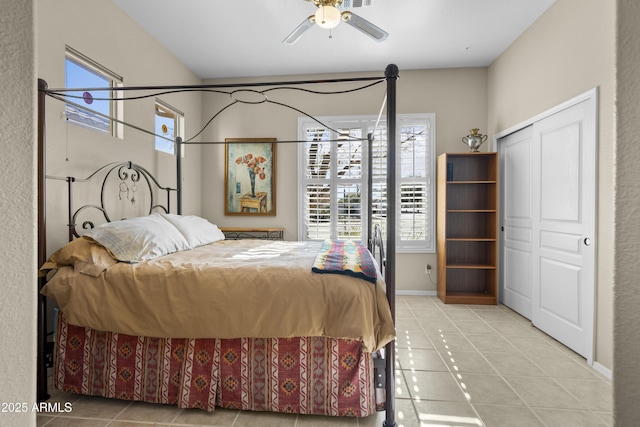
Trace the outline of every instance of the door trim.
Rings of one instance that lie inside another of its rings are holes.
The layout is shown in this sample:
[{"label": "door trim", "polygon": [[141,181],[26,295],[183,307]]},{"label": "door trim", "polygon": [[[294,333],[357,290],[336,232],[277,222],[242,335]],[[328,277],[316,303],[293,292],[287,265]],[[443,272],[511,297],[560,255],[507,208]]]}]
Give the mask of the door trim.
[{"label": "door trim", "polygon": [[[593,208],[593,228],[590,232],[594,248],[593,280],[587,294],[587,304],[590,309],[585,320],[585,327],[588,328],[587,339],[588,339],[586,357],[588,365],[594,366],[595,342],[596,303],[595,298],[597,283],[597,263],[598,245],[597,232],[598,168],[597,154],[599,141],[598,114],[598,88],[596,87],[583,93],[530,118],[494,135],[492,139],[492,149],[500,154],[498,143],[500,139],[534,124],[534,123],[551,116],[561,111],[587,101],[591,101],[593,106],[594,132],[596,154],[594,157],[595,161],[593,165],[594,175],[594,186],[595,190]],[[499,263],[503,262],[504,258],[503,238],[502,233],[499,242]],[[504,291],[504,277],[499,273],[499,297]],[[502,185],[499,192],[499,209],[503,209]],[[501,230],[503,224],[498,224]]]}]

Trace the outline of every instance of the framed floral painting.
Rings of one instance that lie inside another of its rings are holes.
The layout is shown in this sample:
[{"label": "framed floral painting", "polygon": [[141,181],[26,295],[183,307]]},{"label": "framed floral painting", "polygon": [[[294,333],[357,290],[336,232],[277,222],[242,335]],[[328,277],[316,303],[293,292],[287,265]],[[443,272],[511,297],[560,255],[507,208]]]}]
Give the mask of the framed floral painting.
[{"label": "framed floral painting", "polygon": [[244,215],[253,216],[257,215],[276,216],[276,138],[225,138],[225,215]]}]

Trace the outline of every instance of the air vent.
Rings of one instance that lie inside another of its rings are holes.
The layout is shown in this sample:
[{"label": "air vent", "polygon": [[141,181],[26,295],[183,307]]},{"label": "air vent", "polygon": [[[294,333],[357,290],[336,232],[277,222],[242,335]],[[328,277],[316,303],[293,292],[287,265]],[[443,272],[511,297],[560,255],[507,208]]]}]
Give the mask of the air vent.
[{"label": "air vent", "polygon": [[372,5],[373,4],[373,0],[343,0],[342,5],[343,9],[347,9],[363,7],[368,7]]}]

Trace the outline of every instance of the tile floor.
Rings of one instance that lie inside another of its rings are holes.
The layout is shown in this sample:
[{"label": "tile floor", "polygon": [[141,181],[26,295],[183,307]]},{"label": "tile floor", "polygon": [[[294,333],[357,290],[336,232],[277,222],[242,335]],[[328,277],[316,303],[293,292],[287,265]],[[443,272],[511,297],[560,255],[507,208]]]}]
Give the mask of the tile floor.
[{"label": "tile floor", "polygon": [[[476,306],[444,305],[436,297],[400,296],[397,300],[397,365],[396,420],[399,427],[444,426],[518,426],[576,427],[613,426],[611,382],[586,365],[585,360],[535,328],[524,318],[504,306]],[[241,427],[280,426],[303,427],[382,426],[384,413],[361,419],[324,417],[235,411],[219,409],[212,413],[196,410],[183,410],[175,407],[77,396],[52,390],[52,401],[71,402],[72,412],[59,414],[38,415],[38,426],[61,427],[107,426],[112,427],[174,426],[214,426]]]}]

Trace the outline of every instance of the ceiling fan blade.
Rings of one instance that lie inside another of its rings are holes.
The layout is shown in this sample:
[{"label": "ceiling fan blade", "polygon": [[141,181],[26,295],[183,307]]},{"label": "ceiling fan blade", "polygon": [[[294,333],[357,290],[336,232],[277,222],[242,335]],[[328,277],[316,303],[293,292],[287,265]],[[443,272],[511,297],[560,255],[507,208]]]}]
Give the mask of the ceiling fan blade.
[{"label": "ceiling fan blade", "polygon": [[315,21],[315,17],[316,16],[312,15],[307,18],[299,25],[284,39],[282,43],[291,45],[295,43],[302,35],[314,25]]},{"label": "ceiling fan blade", "polygon": [[363,18],[349,11],[344,11],[346,12],[342,12],[342,20],[351,26],[362,32],[368,36],[379,42],[383,41],[387,38],[389,34],[380,28]]}]

